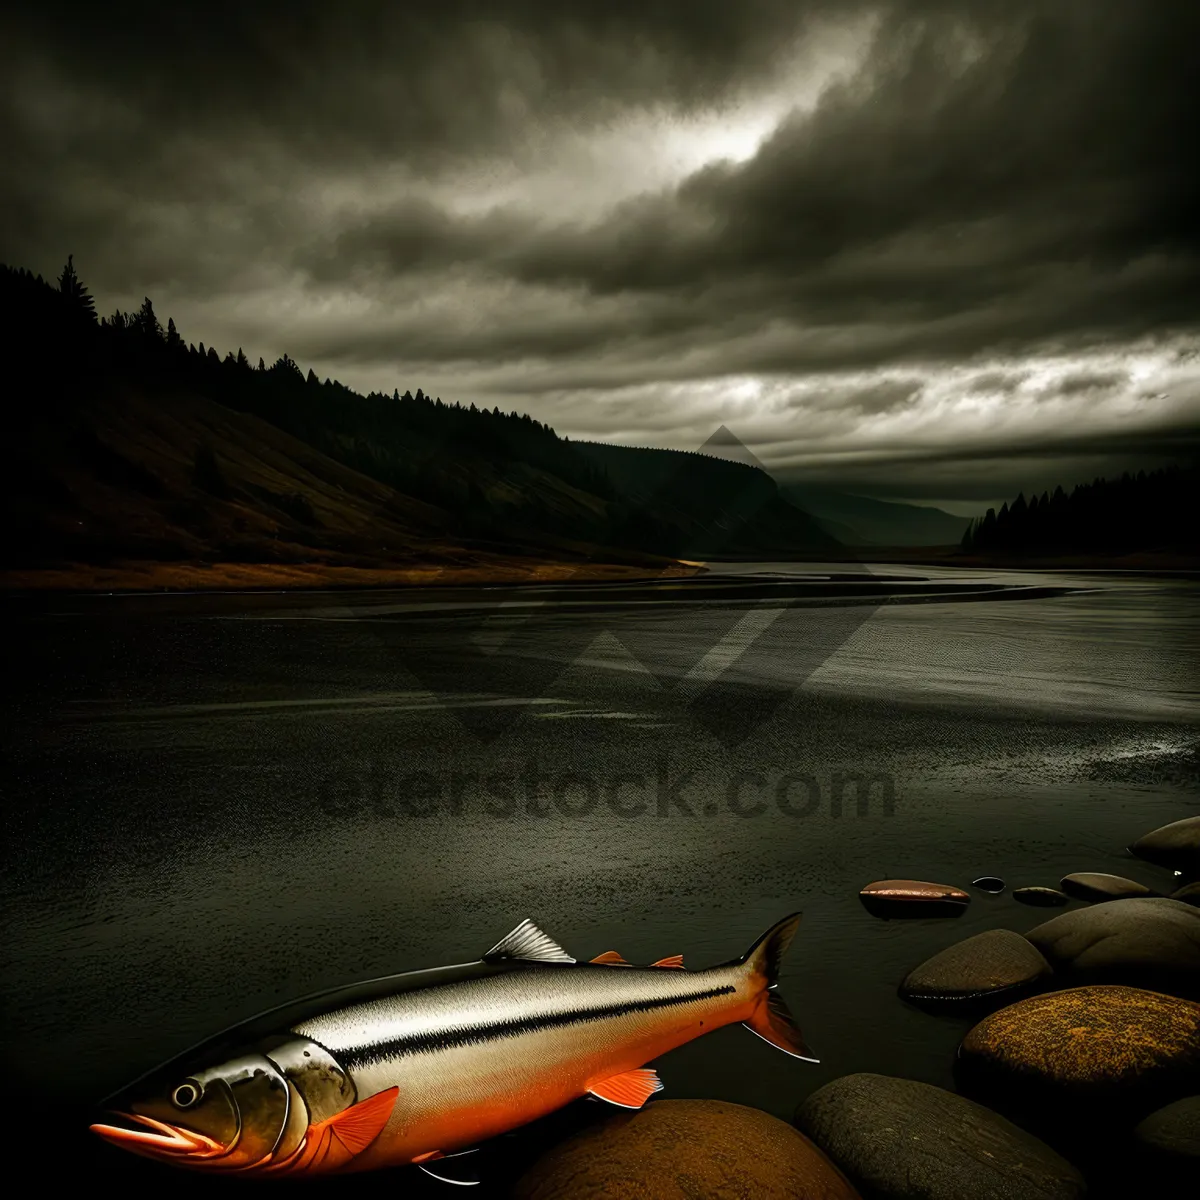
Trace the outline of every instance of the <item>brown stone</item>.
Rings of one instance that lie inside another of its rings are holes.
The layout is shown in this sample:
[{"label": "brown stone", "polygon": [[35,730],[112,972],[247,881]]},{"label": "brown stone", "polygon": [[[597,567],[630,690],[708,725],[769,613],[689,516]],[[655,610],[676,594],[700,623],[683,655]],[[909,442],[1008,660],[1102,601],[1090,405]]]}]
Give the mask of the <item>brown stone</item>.
[{"label": "brown stone", "polygon": [[1071,1111],[1111,1116],[1124,1112],[1144,1113],[1189,1093],[1200,1070],[1200,1003],[1130,987],[1101,985],[1048,993],[1017,1002],[983,1019],[965,1037],[959,1049],[960,1081],[968,1092],[1005,1108],[1061,1115]]},{"label": "brown stone", "polygon": [[1009,930],[997,929],[981,933],[957,943],[938,953],[910,972],[900,986],[900,996],[924,1007],[960,1007],[1000,997],[1016,998],[1012,993],[1034,986],[1052,971],[1042,954],[1025,938]]},{"label": "brown stone", "polygon": [[858,1192],[821,1150],[791,1126],[759,1110],[735,1104],[708,1100],[656,1101],[632,1116],[619,1115],[550,1149],[520,1179],[511,1193],[517,1200],[737,1200],[859,1200]]},{"label": "brown stone", "polygon": [[865,1073],[838,1078],[810,1095],[797,1109],[795,1122],[836,1161],[866,1196],[879,1200],[1071,1200],[1086,1194],[1081,1173],[1049,1147],[1002,1116],[966,1098],[922,1082]]},{"label": "brown stone", "polygon": [[871,883],[860,891],[860,900],[872,915],[889,918],[940,916],[960,916],[970,902],[970,895],[963,890],[949,885],[913,880],[891,879]]},{"label": "brown stone", "polygon": [[1200,882],[1196,882],[1185,885],[1172,893],[1171,898],[1175,900],[1195,906],[1200,907]]},{"label": "brown stone", "polygon": [[1100,902],[1126,898],[1151,896],[1155,894],[1151,889],[1133,880],[1111,874],[1094,872],[1079,872],[1064,876],[1060,881],[1061,890],[1071,897],[1092,902]]},{"label": "brown stone", "polygon": [[1075,982],[1120,983],[1186,995],[1200,993],[1200,909],[1168,898],[1140,897],[1114,901],[1065,913],[1038,926],[1026,935],[1059,974],[1073,977]]},{"label": "brown stone", "polygon": [[1138,839],[1129,848],[1132,853],[1149,862],[1181,872],[1190,880],[1200,876],[1200,815],[1183,819],[1159,828]]},{"label": "brown stone", "polygon": [[1192,1095],[1159,1109],[1141,1121],[1135,1131],[1135,1137],[1145,1147],[1165,1155],[1195,1160],[1200,1166],[1200,1095]]},{"label": "brown stone", "polygon": [[1013,893],[1014,899],[1028,905],[1040,907],[1061,907],[1069,903],[1069,896],[1056,889],[1040,886],[1029,886],[1015,889]]}]

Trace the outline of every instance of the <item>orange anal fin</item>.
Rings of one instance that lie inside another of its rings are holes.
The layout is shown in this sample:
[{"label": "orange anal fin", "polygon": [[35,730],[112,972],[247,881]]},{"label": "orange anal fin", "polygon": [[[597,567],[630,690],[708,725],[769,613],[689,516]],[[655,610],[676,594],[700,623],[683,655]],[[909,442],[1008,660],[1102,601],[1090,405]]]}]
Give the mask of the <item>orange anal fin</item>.
[{"label": "orange anal fin", "polygon": [[676,954],[659,960],[650,965],[656,967],[683,969],[684,965],[683,954]]},{"label": "orange anal fin", "polygon": [[314,1172],[337,1170],[364,1150],[379,1136],[392,1113],[400,1088],[392,1087],[361,1102],[310,1128],[302,1147],[292,1158],[278,1165],[280,1170],[309,1171]]},{"label": "orange anal fin", "polygon": [[444,1152],[439,1150],[434,1150],[418,1155],[411,1160],[412,1164],[418,1164],[439,1159],[444,1157]]},{"label": "orange anal fin", "polygon": [[618,951],[611,950],[598,955],[590,961],[595,964],[609,964],[630,965]]},{"label": "orange anal fin", "polygon": [[664,1086],[654,1070],[647,1068],[641,1068],[618,1074],[595,1084],[588,1089],[590,1094],[609,1103],[623,1107],[635,1109],[641,1108],[650,1097]]}]

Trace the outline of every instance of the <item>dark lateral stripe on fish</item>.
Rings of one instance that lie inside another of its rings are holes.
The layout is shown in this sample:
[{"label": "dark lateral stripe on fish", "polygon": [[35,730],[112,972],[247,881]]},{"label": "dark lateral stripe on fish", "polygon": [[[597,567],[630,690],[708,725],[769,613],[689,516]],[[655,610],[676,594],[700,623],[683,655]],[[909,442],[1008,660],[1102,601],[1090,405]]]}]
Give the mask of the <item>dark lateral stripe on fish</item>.
[{"label": "dark lateral stripe on fish", "polygon": [[506,1020],[485,1025],[409,1035],[358,1047],[345,1048],[338,1055],[346,1069],[354,1070],[393,1058],[437,1051],[559,1027],[693,1003],[736,992],[734,985],[724,985],[687,995],[621,1003],[601,1007]]}]

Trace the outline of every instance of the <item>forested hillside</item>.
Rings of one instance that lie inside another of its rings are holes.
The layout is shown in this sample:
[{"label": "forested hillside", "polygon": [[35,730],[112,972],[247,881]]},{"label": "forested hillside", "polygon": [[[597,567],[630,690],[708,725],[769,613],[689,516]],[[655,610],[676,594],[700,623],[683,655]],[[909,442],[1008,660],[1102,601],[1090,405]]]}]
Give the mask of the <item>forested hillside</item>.
[{"label": "forested hillside", "polygon": [[1195,552],[1200,546],[1196,514],[1200,507],[1200,471],[1190,466],[1178,466],[1150,472],[1127,473],[1115,480],[1097,479],[1067,492],[1060,486],[1027,501],[1023,493],[971,524],[962,538],[962,550],[978,554],[1016,553],[1029,555],[1120,554],[1154,550]]},{"label": "forested hillside", "polygon": [[3,487],[9,525],[20,530],[10,541],[9,562],[106,561],[116,558],[301,560],[314,553],[374,561],[413,560],[467,546],[495,554],[590,555],[598,549],[680,557],[772,551],[804,554],[829,551],[835,543],[804,514],[780,501],[773,481],[761,471],[705,456],[658,451],[654,486],[631,486],[613,451],[583,449],[527,415],[447,402],[417,389],[364,395],[303,368],[286,353],[269,365],[242,352],[188,343],[169,317],[164,325],[148,297],[137,312],[97,317],[95,301],[69,261],[55,285],[22,269],[0,268],[4,350],[10,360],[36,364],[33,390],[9,395],[9,427],[20,450]]}]

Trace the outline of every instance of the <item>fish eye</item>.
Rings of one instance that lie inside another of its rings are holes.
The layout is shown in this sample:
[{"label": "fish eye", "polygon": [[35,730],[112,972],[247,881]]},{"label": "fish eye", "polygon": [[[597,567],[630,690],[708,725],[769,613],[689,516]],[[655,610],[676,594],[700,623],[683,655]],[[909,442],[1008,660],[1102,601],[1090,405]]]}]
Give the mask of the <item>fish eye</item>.
[{"label": "fish eye", "polygon": [[191,1081],[186,1081],[176,1087],[171,1097],[173,1104],[180,1109],[188,1108],[200,1098],[201,1090],[197,1084]]}]

